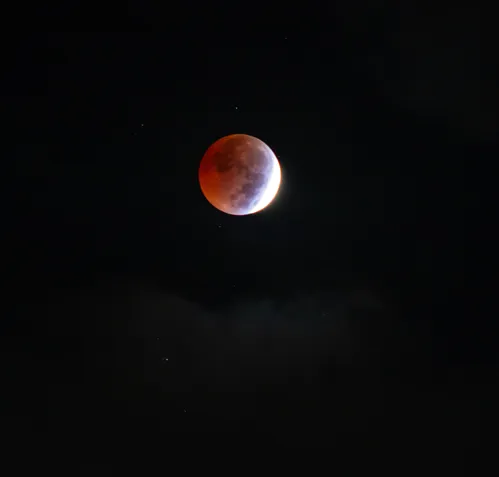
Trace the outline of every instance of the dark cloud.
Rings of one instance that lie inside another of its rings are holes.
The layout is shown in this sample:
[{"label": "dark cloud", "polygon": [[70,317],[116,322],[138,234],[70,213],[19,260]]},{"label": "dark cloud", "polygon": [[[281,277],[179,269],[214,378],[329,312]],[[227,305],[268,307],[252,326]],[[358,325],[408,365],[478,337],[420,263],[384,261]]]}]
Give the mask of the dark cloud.
[{"label": "dark cloud", "polygon": [[493,21],[492,3],[488,8],[483,1],[470,5],[460,5],[429,2],[389,3],[382,7],[376,2],[366,0],[350,4],[340,3],[337,8],[349,34],[355,35],[358,54],[352,56],[358,71],[375,80],[384,96],[411,113],[463,134],[470,138],[482,140],[495,140],[499,132],[499,120],[497,113],[499,106],[499,93],[495,85],[497,61],[493,45],[497,43],[497,30]]},{"label": "dark cloud", "polygon": [[[151,285],[112,280],[91,288],[33,305],[40,315],[47,313],[49,326],[38,329],[38,336],[18,345],[16,362],[26,377],[26,386],[43,395],[44,418],[37,417],[37,428],[47,431],[97,425],[104,435],[137,428],[153,432],[261,431],[287,444],[302,438],[305,431],[310,432],[309,443],[332,443],[341,435],[373,435],[373,427],[383,434],[400,426],[403,420],[409,427],[421,429],[422,423],[442,412],[450,420],[449,413],[463,412],[458,401],[451,399],[446,391],[432,388],[428,333],[421,326],[402,320],[394,304],[368,290],[330,293],[313,293],[277,300],[256,297],[237,300],[233,305],[218,309],[209,309]],[[474,425],[476,419],[469,407],[465,418]]]},{"label": "dark cloud", "polygon": [[482,139],[495,139],[499,131],[499,124],[497,113],[499,106],[499,95],[492,76],[493,66],[496,62],[495,54],[490,49],[492,39],[495,35],[495,29],[488,19],[486,11],[475,8],[467,8],[456,6],[445,8],[419,4],[405,7],[401,11],[400,26],[395,39],[399,69],[397,73],[398,81],[394,78],[385,82],[387,92],[398,97],[402,103],[421,113],[445,119],[451,127],[458,128]]}]

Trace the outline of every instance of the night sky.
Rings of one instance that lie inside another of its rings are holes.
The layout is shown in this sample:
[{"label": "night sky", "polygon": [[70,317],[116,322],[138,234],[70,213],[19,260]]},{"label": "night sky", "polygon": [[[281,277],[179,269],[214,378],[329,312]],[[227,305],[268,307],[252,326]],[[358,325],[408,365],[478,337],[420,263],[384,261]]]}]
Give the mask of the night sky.
[{"label": "night sky", "polygon": [[[102,16],[96,32],[18,34],[4,47],[2,98],[9,125],[4,131],[4,160],[15,169],[6,176],[4,269],[9,283],[2,324],[2,421],[10,430],[43,439],[61,436],[95,441],[149,439],[159,442],[264,442],[273,446],[347,448],[386,446],[400,451],[423,444],[432,448],[467,449],[480,445],[484,422],[489,421],[497,378],[493,316],[483,317],[484,305],[466,306],[484,290],[475,273],[482,265],[467,252],[475,234],[481,234],[481,256],[494,228],[477,215],[484,210],[475,190],[478,181],[492,181],[487,171],[498,157],[499,109],[493,15],[482,8],[437,7],[429,1],[406,6],[365,0],[306,9],[271,7],[266,16],[235,6],[221,14],[215,6],[163,9],[129,3],[128,20]],[[246,133],[265,141],[280,159],[283,185],[270,207],[255,215],[240,217],[219,213],[202,195],[198,181],[198,166],[206,149],[222,135]],[[78,18],[77,6],[51,10],[52,19]]]}]

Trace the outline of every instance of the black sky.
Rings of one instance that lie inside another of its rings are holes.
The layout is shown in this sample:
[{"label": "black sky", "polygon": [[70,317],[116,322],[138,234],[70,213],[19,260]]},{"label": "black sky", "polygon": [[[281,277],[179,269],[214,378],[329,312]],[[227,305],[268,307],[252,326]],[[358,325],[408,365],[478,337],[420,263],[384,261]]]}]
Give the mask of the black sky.
[{"label": "black sky", "polygon": [[[38,436],[73,435],[99,438],[140,433],[161,441],[209,435],[214,439],[232,435],[255,436],[268,443],[296,446],[372,446],[386,443],[403,447],[420,440],[431,446],[478,446],[497,376],[494,342],[495,320],[482,318],[483,307],[465,305],[484,290],[475,270],[486,267],[466,254],[476,233],[486,247],[492,227],[479,221],[484,209],[476,194],[478,180],[486,192],[487,172],[497,156],[499,94],[495,83],[494,27],[483,7],[396,6],[396,1],[381,7],[367,0],[354,5],[346,2],[316,10],[275,10],[262,17],[235,6],[221,14],[215,6],[194,8],[196,14],[129,3],[128,19],[120,27],[103,14],[98,32],[58,33],[17,34],[4,58],[3,100],[11,129],[6,136],[4,156],[15,172],[6,185],[6,265],[10,286],[2,332],[3,366],[8,384],[3,410],[7,424]],[[209,144],[232,132],[257,136],[272,148],[281,162],[283,177],[280,194],[267,210],[253,216],[237,217],[221,214],[201,196],[196,169]],[[52,19],[78,18],[77,6],[51,11]]]}]

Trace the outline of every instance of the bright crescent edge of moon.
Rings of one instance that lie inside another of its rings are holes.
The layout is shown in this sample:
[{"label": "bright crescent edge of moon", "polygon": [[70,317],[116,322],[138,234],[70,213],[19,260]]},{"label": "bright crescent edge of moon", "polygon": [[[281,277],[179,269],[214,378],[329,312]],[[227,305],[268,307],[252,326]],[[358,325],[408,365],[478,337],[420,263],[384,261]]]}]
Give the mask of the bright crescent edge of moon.
[{"label": "bright crescent edge of moon", "polygon": [[272,171],[270,179],[268,184],[259,201],[255,206],[248,214],[253,214],[258,212],[262,210],[268,206],[273,200],[277,194],[280,186],[281,180],[281,170],[279,162],[272,149],[266,145],[269,152],[272,156]]}]

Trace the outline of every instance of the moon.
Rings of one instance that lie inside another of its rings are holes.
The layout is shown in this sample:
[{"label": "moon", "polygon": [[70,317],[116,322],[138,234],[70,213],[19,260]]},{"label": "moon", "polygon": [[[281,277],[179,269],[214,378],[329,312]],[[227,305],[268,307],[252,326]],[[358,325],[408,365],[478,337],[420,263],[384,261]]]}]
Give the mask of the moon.
[{"label": "moon", "polygon": [[274,199],[279,189],[281,181],[281,170],[279,162],[270,147],[258,138],[244,134],[234,134],[220,138],[207,149],[201,161],[199,169],[199,181],[202,192],[209,203],[222,212],[232,215],[247,215],[256,213],[267,207]]}]

